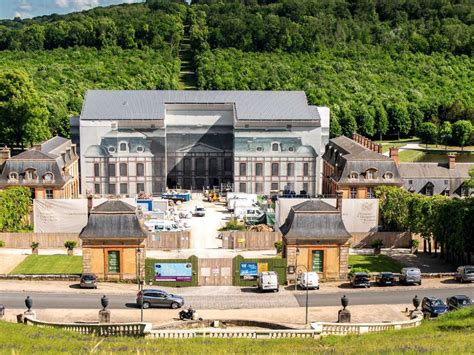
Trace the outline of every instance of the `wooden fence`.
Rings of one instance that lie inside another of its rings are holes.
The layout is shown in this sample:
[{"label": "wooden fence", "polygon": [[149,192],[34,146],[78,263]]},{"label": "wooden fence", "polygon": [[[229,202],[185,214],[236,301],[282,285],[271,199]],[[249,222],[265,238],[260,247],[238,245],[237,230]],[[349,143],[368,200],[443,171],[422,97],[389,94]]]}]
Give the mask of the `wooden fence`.
[{"label": "wooden fence", "polygon": [[378,239],[382,240],[384,248],[410,248],[410,242],[412,237],[410,232],[371,232],[369,233],[351,233],[352,237],[350,241],[351,245],[351,248],[370,248],[373,241]]},{"label": "wooden fence", "polygon": [[[81,247],[82,243],[77,233],[32,233],[0,233],[0,241],[4,242],[6,248],[30,248],[31,242],[39,242],[39,249],[58,248],[64,248],[65,241],[72,240],[78,242],[77,246]],[[190,248],[191,240],[191,231],[182,231],[180,232],[164,232],[149,234],[147,241],[147,247],[150,249],[186,249]]]},{"label": "wooden fence", "polygon": [[273,249],[275,248],[274,243],[282,240],[282,236],[280,232],[265,232],[243,231],[223,231],[222,234],[222,242],[223,248],[230,249],[264,250]]}]

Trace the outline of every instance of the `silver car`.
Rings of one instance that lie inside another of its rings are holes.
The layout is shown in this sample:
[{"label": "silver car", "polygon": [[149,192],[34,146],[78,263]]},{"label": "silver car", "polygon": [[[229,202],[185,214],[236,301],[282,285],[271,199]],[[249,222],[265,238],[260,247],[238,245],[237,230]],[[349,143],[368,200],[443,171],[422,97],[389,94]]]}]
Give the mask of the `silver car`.
[{"label": "silver car", "polygon": [[184,301],[183,297],[177,295],[171,294],[161,290],[155,289],[146,289],[136,294],[136,303],[138,307],[141,307],[143,302],[143,308],[147,309],[151,307],[165,307],[175,309],[182,307],[184,305]]},{"label": "silver car", "polygon": [[402,284],[408,285],[409,284],[417,284],[421,285],[422,284],[422,280],[421,273],[420,269],[415,267],[405,267],[407,268],[402,268],[399,278],[399,283]]},{"label": "silver car", "polygon": [[467,266],[462,266],[458,267],[456,272],[454,276],[454,279],[462,283],[467,282],[473,282],[474,280],[474,265],[469,265]]}]

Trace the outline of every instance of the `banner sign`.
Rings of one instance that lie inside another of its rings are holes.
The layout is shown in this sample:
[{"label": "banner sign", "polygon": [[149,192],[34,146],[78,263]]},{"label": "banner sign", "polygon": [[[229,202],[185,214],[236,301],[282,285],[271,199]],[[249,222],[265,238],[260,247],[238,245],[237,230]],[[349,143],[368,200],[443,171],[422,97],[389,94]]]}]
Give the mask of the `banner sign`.
[{"label": "banner sign", "polygon": [[240,275],[241,279],[248,280],[253,280],[257,279],[258,271],[258,263],[254,262],[248,262],[244,263],[240,263]]},{"label": "banner sign", "polygon": [[192,263],[155,263],[155,281],[192,281]]}]

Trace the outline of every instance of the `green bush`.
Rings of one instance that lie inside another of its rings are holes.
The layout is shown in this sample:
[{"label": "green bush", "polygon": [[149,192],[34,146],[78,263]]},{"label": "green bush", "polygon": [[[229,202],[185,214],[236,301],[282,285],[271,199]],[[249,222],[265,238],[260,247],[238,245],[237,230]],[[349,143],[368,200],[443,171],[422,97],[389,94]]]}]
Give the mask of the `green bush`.
[{"label": "green bush", "polygon": [[377,239],[373,241],[372,240],[371,247],[375,249],[380,248],[384,247],[383,246],[383,241],[379,239]]},{"label": "green bush", "polygon": [[39,246],[39,242],[32,242],[30,246],[32,249],[37,249]]},{"label": "green bush", "polygon": [[418,248],[419,244],[420,244],[419,240],[412,239],[410,242],[410,246],[413,248]]},{"label": "green bush", "polygon": [[5,242],[1,240],[0,241],[0,247],[5,247]]},{"label": "green bush", "polygon": [[274,243],[274,245],[276,249],[277,253],[281,253],[283,248],[283,243],[282,241],[278,241]]},{"label": "green bush", "polygon": [[64,243],[65,248],[69,250],[73,250],[77,245],[77,242],[72,240],[69,240]]},{"label": "green bush", "polygon": [[220,228],[219,231],[226,231],[231,230],[244,231],[246,230],[246,226],[242,224],[241,224],[234,218],[232,219],[231,219],[226,223],[224,227]]}]

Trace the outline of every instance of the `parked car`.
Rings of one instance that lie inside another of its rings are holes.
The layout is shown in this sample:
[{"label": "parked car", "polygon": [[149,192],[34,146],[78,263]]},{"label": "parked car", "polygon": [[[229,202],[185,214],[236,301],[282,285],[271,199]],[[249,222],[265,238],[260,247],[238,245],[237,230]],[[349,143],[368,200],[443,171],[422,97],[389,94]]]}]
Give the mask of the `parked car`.
[{"label": "parked car", "polygon": [[265,272],[260,272],[258,275],[258,289],[261,291],[272,291],[277,292],[279,291],[279,287],[278,276],[276,272],[272,271],[269,271]]},{"label": "parked car", "polygon": [[351,287],[363,287],[370,288],[370,278],[367,272],[356,272],[350,275],[350,283]]},{"label": "parked car", "polygon": [[395,278],[392,272],[380,272],[376,277],[376,281],[377,285],[382,286],[391,286],[395,285]]},{"label": "parked car", "polygon": [[413,284],[417,284],[421,285],[422,284],[422,280],[421,273],[420,269],[415,267],[405,267],[407,268],[402,268],[401,273],[399,279],[400,284],[406,284],[404,285]]},{"label": "parked car", "polygon": [[299,287],[303,289],[318,289],[319,291],[319,277],[318,273],[314,272],[303,272],[298,275],[297,280],[297,287]]},{"label": "parked car", "polygon": [[181,231],[185,229],[181,227],[174,221],[162,220],[157,220],[151,219],[153,220],[148,220],[144,222],[145,226],[148,230],[150,232],[154,232],[173,231]]},{"label": "parked car", "polygon": [[473,305],[472,301],[468,296],[464,295],[457,295],[447,298],[446,303],[449,311],[450,310],[456,310],[462,308],[468,307]]},{"label": "parked car", "polygon": [[194,215],[198,217],[204,217],[205,215],[205,209],[204,207],[200,207],[196,206],[195,209]]},{"label": "parked car", "polygon": [[171,294],[161,290],[155,289],[147,289],[137,293],[136,298],[136,303],[140,308],[143,301],[143,308],[146,309],[152,307],[168,307],[174,309],[180,308],[184,305],[184,301],[183,297],[177,295]]},{"label": "parked car", "polygon": [[80,287],[83,288],[92,288],[97,289],[97,276],[94,274],[89,273],[85,273],[81,275],[80,282]]},{"label": "parked car", "polygon": [[445,313],[449,310],[448,309],[446,305],[441,299],[434,297],[424,297],[422,301],[421,307],[422,311],[425,315],[429,315],[431,317],[436,317],[441,314]]},{"label": "parked car", "polygon": [[473,282],[474,280],[474,265],[469,265],[467,266],[462,266],[458,267],[456,272],[454,276],[454,279],[462,283],[467,282]]}]

